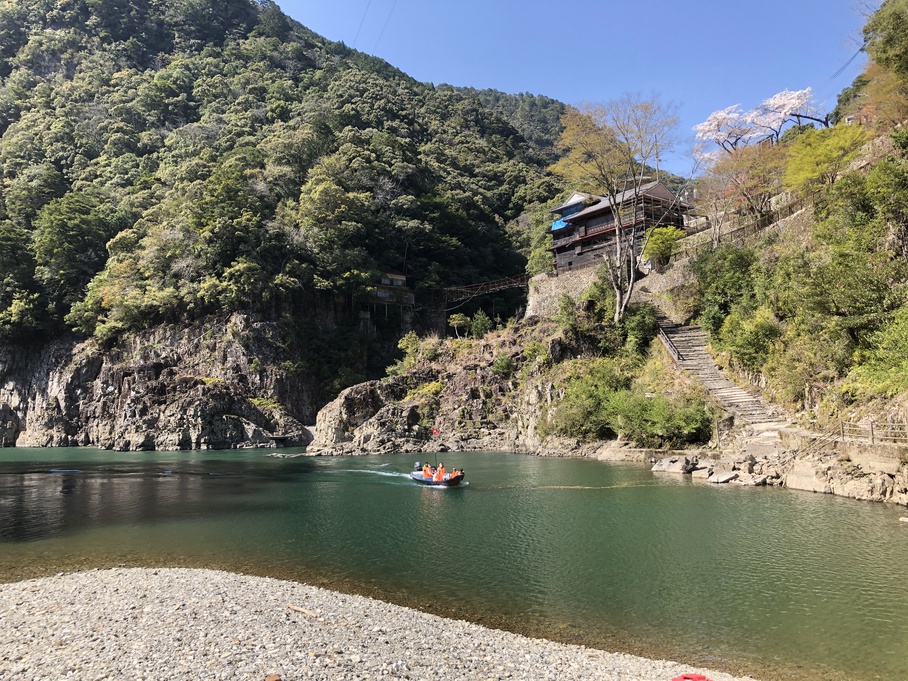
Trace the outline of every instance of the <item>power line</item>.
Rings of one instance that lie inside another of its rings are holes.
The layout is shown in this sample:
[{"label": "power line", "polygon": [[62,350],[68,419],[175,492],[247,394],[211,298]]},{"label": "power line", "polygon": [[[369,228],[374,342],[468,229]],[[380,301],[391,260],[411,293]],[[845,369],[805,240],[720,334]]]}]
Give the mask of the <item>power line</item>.
[{"label": "power line", "polygon": [[864,49],[863,45],[862,47],[858,49],[856,53],[849,58],[842,67],[833,74],[830,79],[832,80],[836,78],[843,73],[848,66],[853,62]]},{"label": "power line", "polygon": [[371,4],[371,0],[368,0],[365,10],[362,17],[354,39],[353,43],[351,47],[355,48],[358,38],[370,6]]},{"label": "power line", "polygon": [[397,3],[397,0],[394,0],[385,22],[373,49],[373,55],[377,50],[377,49],[390,20]]}]

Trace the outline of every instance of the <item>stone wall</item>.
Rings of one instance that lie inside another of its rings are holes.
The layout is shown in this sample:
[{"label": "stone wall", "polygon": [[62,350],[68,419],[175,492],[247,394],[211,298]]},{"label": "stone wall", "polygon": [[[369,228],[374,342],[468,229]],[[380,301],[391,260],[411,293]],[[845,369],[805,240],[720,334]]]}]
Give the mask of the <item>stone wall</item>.
[{"label": "stone wall", "polygon": [[572,296],[575,300],[579,300],[582,294],[597,278],[598,267],[589,267],[555,275],[543,274],[537,275],[530,280],[529,294],[526,313],[525,317],[552,318],[557,312],[560,299],[566,293]]}]

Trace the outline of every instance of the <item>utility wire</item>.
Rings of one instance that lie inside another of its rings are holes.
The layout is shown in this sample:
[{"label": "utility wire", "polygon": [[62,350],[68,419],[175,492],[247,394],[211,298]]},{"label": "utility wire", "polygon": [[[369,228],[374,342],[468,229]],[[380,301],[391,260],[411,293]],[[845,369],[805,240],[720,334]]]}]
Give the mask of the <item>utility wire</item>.
[{"label": "utility wire", "polygon": [[832,80],[836,78],[843,73],[848,66],[855,60],[862,51],[864,51],[864,45],[858,49],[856,53],[849,58],[842,67],[833,74],[830,79]]},{"label": "utility wire", "polygon": [[397,0],[394,0],[385,22],[373,49],[373,54],[375,54],[392,15],[397,3]]},{"label": "utility wire", "polygon": [[351,47],[355,49],[355,47],[368,11],[371,4],[371,0],[368,0],[367,4],[355,36],[353,43]]}]

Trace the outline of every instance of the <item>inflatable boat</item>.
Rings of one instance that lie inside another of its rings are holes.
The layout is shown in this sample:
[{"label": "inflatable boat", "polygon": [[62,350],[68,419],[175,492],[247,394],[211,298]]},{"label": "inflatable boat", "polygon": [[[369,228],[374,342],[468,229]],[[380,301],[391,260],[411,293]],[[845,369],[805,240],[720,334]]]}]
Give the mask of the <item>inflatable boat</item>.
[{"label": "inflatable boat", "polygon": [[449,487],[457,486],[464,480],[464,471],[458,470],[457,475],[446,475],[444,480],[436,480],[433,478],[427,478],[423,473],[421,464],[418,461],[416,465],[409,475],[413,480],[421,484],[430,486]]}]

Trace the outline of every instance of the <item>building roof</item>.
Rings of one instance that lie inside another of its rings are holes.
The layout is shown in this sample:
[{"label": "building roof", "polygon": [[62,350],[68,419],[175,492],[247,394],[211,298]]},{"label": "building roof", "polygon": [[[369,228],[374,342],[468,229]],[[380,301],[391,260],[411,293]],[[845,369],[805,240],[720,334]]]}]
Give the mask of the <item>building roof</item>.
[{"label": "building roof", "polygon": [[[625,190],[616,195],[616,201],[618,205],[638,196],[647,196],[667,201],[676,201],[676,198],[659,180],[642,185],[638,190],[633,188]],[[593,195],[592,198],[598,199],[594,204],[579,212],[563,218],[566,222],[571,223],[611,209],[610,201],[607,197]],[[679,207],[686,207],[683,203],[679,202]]]},{"label": "building roof", "polygon": [[600,198],[587,193],[575,191],[563,204],[550,210],[549,212],[560,214],[569,208],[578,204],[587,202],[592,198]]}]

